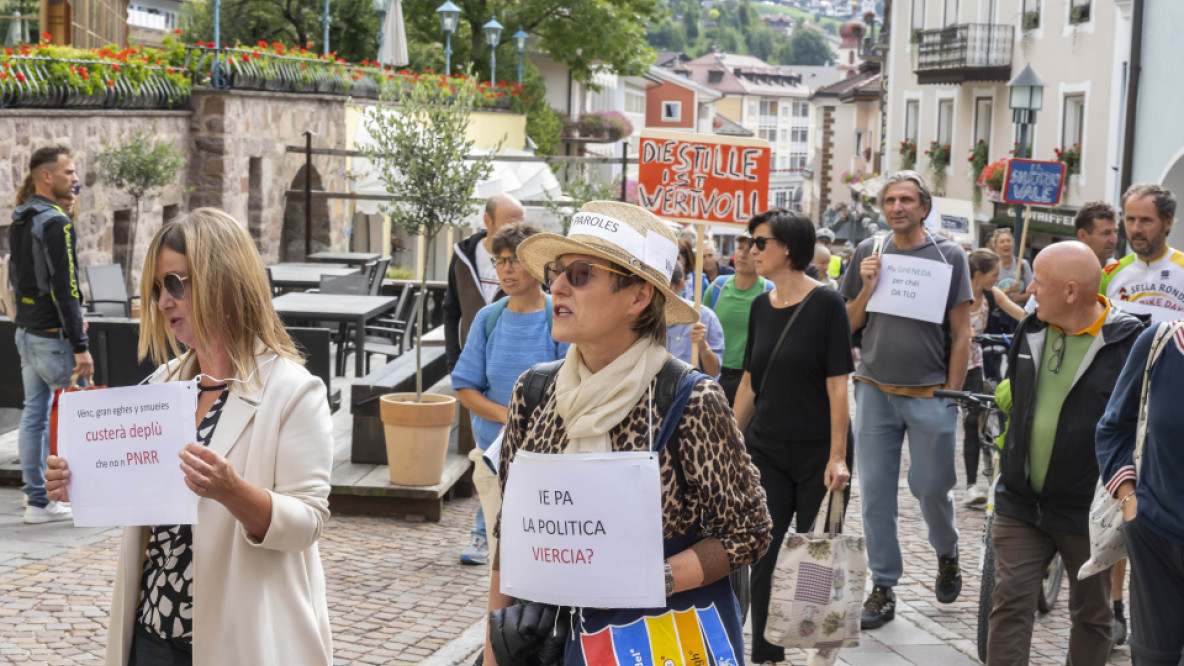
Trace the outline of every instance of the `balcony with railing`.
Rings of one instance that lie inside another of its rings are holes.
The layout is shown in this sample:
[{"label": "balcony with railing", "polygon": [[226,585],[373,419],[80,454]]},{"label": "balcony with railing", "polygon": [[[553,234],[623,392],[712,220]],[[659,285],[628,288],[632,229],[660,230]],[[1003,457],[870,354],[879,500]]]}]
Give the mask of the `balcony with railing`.
[{"label": "balcony with railing", "polygon": [[1011,63],[1014,38],[1014,26],[985,24],[960,24],[939,29],[918,31],[914,32],[916,53],[915,73],[920,84],[954,84],[973,81],[1008,81],[1011,76]]}]

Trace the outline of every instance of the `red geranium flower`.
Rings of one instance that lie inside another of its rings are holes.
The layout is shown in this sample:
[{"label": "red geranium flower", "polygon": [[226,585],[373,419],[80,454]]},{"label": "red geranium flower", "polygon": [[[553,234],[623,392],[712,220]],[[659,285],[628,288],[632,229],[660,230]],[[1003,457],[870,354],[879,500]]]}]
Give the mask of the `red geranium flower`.
[{"label": "red geranium flower", "polygon": [[114,85],[115,85],[113,80],[108,80],[105,84],[109,87],[114,87]]},{"label": "red geranium flower", "polygon": [[17,72],[15,76],[19,82],[23,83],[26,81],[26,77],[21,73]]}]

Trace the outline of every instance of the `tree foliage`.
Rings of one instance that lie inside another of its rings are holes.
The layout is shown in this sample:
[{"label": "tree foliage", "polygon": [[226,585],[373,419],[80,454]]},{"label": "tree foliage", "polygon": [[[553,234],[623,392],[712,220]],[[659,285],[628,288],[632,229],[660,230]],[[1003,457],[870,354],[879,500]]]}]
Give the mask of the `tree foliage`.
[{"label": "tree foliage", "polygon": [[102,139],[102,150],[95,156],[99,180],[107,185],[126,192],[132,196],[135,201],[132,229],[127,242],[127,263],[124,267],[126,282],[130,283],[130,273],[140,209],[142,201],[155,195],[157,191],[175,182],[178,171],[186,165],[185,154],[168,140],[156,138],[156,124],[120,137],[114,144]]},{"label": "tree foliage", "polygon": [[834,59],[826,39],[820,33],[812,29],[796,30],[791,41],[794,64],[808,66],[817,66],[831,64]]},{"label": "tree foliage", "polygon": [[712,52],[720,52],[751,55],[774,65],[806,65],[827,64],[832,58],[827,41],[814,30],[798,28],[793,35],[796,40],[800,34],[808,33],[800,53],[794,48],[794,42],[782,32],[767,25],[749,0],[725,0],[717,3],[705,14],[696,0],[668,0],[660,18],[651,23],[647,32],[649,43],[656,50],[685,52],[693,58]]},{"label": "tree foliage", "polygon": [[[393,224],[429,247],[444,226],[459,223],[476,210],[477,204],[472,198],[476,184],[492,171],[492,155],[501,150],[501,142],[489,153],[477,159],[465,159],[474,151],[474,142],[468,138],[468,126],[478,93],[476,80],[470,77],[451,79],[452,85],[407,85],[396,78],[384,91],[382,103],[366,115],[364,121],[374,143],[363,150],[372,163],[384,187],[392,196],[392,201],[380,207],[391,219]],[[417,400],[422,400],[422,368],[419,348],[417,344]],[[423,333],[422,300],[417,315],[417,340]],[[426,273],[420,289],[426,289]]]},{"label": "tree foliage", "polygon": [[[453,70],[458,71],[470,65],[477,76],[489,77],[490,49],[484,38],[482,26],[494,16],[505,28],[496,55],[500,74],[502,62],[517,64],[516,46],[510,36],[521,26],[530,36],[531,52],[542,52],[567,66],[576,80],[589,83],[596,67],[603,66],[621,74],[638,74],[652,59],[652,52],[646,41],[645,26],[658,15],[658,0],[523,0],[512,2],[505,0],[454,0],[462,11],[457,31],[451,38]],[[415,59],[424,56],[435,63],[443,63],[442,50],[444,39],[436,9],[440,0],[405,0],[402,4],[409,43],[433,47],[412,49],[412,67],[433,65]]]},{"label": "tree foliage", "polygon": [[[244,44],[253,45],[261,40],[306,46],[318,53],[323,51],[323,27],[321,20],[325,4],[324,0],[221,0],[221,40],[224,45]],[[378,14],[373,10],[371,0],[333,0],[329,2],[330,18],[329,46],[340,58],[353,62],[377,59],[377,35],[380,27]],[[213,40],[213,2],[187,2],[182,5],[182,29],[185,42]]]}]

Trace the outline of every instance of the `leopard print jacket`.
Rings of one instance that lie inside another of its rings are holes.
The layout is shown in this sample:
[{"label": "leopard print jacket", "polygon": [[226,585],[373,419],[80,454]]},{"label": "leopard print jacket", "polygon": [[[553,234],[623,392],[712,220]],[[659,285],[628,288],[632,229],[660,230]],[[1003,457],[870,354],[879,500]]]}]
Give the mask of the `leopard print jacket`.
[{"label": "leopard print jacket", "polygon": [[[721,388],[715,381],[703,380],[695,386],[675,433],[687,487],[681,489],[667,448],[659,457],[662,488],[663,538],[690,533],[694,528],[719,540],[723,553],[711,553],[695,547],[708,582],[748,564],[755,563],[770,545],[772,523],[757,470],[746,451],[743,438]],[[522,382],[515,386],[503,439],[498,476],[503,495],[509,467],[519,449],[548,455],[562,453],[567,441],[563,420],[557,413],[552,402],[554,383],[548,388],[534,414],[526,414]],[[649,451],[648,391],[622,422],[609,431],[612,447],[615,452]],[[663,415],[653,408],[652,426],[655,437],[662,425]],[[500,515],[494,534],[500,537]]]}]

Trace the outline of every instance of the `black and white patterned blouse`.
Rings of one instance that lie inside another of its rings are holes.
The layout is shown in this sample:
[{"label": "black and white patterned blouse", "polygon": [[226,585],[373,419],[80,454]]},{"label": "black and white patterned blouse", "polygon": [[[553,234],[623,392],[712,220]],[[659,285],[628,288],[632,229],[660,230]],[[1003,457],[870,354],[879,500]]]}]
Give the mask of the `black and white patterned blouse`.
[{"label": "black and white patterned blouse", "polygon": [[[193,598],[192,592],[193,574],[192,531],[191,525],[157,525],[151,527],[141,581],[141,597],[137,621],[151,634],[186,645],[192,644]],[[221,394],[204,417],[197,430],[198,444],[208,446],[229,393],[225,384],[216,387],[201,387],[202,390],[221,390]]]}]

